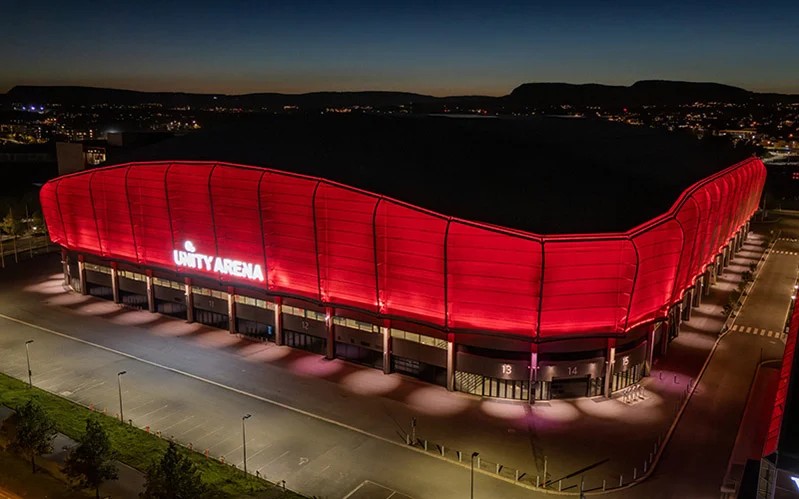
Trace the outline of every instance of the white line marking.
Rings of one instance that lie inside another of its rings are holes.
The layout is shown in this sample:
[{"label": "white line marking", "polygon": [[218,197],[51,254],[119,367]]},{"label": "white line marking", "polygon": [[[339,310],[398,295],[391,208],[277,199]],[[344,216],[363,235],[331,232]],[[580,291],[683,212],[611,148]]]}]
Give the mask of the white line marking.
[{"label": "white line marking", "polygon": [[768,333],[768,337],[773,337],[774,333],[772,330],[769,330]]},{"label": "white line marking", "polygon": [[[34,329],[93,347],[131,359],[214,386],[297,413],[380,441],[402,449],[435,459],[456,466],[466,469],[470,468],[469,464],[452,461],[444,457],[394,440],[314,413],[279,402],[193,374],[108,347],[31,323],[0,313],[0,318]],[[489,477],[531,490],[540,490],[534,486],[478,468],[474,471]]]},{"label": "white line marking", "polygon": [[291,452],[287,450],[279,456],[276,457],[266,463],[262,466],[262,468],[269,465],[274,462],[284,457]]},{"label": "white line marking", "polygon": [[745,331],[746,334],[747,332],[747,334],[751,332],[752,328],[751,327],[747,327]]},{"label": "white line marking", "polygon": [[766,330],[764,329],[762,329],[759,333],[760,336],[765,336]]},{"label": "white line marking", "polygon": [[343,499],[347,499],[349,498],[355,493],[369,481],[367,480],[365,480],[365,481],[358,485],[358,486],[345,496],[344,495]]}]

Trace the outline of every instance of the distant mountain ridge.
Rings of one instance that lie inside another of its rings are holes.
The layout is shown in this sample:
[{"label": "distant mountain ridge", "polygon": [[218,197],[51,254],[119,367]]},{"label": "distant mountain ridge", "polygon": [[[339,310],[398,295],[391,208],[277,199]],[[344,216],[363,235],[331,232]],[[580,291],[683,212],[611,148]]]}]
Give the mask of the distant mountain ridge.
[{"label": "distant mountain ridge", "polygon": [[175,92],[146,92],[120,89],[74,86],[15,86],[3,96],[8,103],[78,105],[111,104],[136,105],[156,103],[172,107],[190,106],[195,107],[239,107],[247,109],[271,109],[293,106],[307,108],[350,107],[355,106],[392,107],[405,105],[434,106],[469,106],[493,108],[516,108],[565,105],[584,106],[614,106],[675,105],[714,101],[719,102],[776,101],[799,102],[799,95],[759,93],[728,85],[709,82],[693,82],[658,80],[643,80],[628,86],[618,86],[598,84],[540,83],[526,83],[517,87],[508,95],[499,97],[485,96],[461,96],[439,97],[407,92],[379,91],[319,92],[292,94],[267,92],[236,95]]}]

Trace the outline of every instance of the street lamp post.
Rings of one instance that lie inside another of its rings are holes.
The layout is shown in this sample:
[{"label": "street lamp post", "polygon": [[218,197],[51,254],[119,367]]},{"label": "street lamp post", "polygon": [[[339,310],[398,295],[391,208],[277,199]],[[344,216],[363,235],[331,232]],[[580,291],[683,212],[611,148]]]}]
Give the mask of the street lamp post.
[{"label": "street lamp post", "polygon": [[120,371],[122,372],[118,372],[118,381],[119,401],[120,417],[120,421],[124,423],[123,408],[122,392],[121,385],[121,376],[127,373],[125,372],[127,371]]},{"label": "street lamp post", "polygon": [[474,460],[479,456],[479,452],[473,452],[471,456],[470,479],[470,498],[473,499],[474,497]]},{"label": "street lamp post", "polygon": [[32,388],[32,374],[30,361],[29,346],[35,340],[27,340],[25,343],[26,351],[26,355],[28,372],[29,384],[29,388]]},{"label": "street lamp post", "polygon": [[245,420],[250,418],[252,414],[247,414],[242,417],[242,436],[243,446],[242,445],[243,452],[243,468],[245,475],[247,472],[247,462],[246,443]]}]

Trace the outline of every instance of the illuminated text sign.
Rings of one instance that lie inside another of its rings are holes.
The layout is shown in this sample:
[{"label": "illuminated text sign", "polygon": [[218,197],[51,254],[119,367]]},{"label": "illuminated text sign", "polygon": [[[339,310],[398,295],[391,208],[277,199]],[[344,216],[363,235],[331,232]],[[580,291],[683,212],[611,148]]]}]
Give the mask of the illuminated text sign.
[{"label": "illuminated text sign", "polygon": [[191,241],[184,242],[184,250],[173,250],[173,258],[176,265],[181,267],[208,271],[264,282],[264,274],[261,265],[222,257],[202,254],[197,252],[195,247]]}]

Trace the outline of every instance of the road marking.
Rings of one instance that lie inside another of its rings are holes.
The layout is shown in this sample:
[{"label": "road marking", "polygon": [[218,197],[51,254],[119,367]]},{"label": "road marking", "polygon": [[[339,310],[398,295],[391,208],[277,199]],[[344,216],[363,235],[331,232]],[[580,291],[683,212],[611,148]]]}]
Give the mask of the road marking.
[{"label": "road marking", "polygon": [[159,429],[163,432],[164,432],[178,425],[195,417],[194,415],[191,415],[177,422],[162,428]]},{"label": "road marking", "polygon": [[732,331],[737,331],[738,329],[738,325],[733,325],[731,328]]},{"label": "road marking", "polygon": [[260,469],[271,464],[276,461],[284,457],[291,452],[287,450],[279,456],[276,457],[264,464]]},{"label": "road marking", "polygon": [[768,337],[773,337],[774,332],[771,330],[769,330],[768,333]]},{"label": "road marking", "polygon": [[368,483],[372,483],[367,480],[365,480],[343,498],[343,499],[347,499],[349,498],[354,494],[361,488]]},{"label": "road marking", "polygon": [[168,407],[168,404],[166,404],[158,408],[143,415],[138,417],[137,419],[142,419],[148,416],[165,408]]},{"label": "road marking", "polygon": [[[77,337],[76,337],[0,313],[0,318],[34,329],[80,343],[171,372],[235,393],[320,421],[369,437],[402,449],[435,459],[465,469],[470,469],[470,465],[464,462],[454,462],[443,456],[420,449],[392,439],[302,409],[255,394],[175,368],[152,361]],[[528,489],[539,491],[533,484],[528,484],[478,468],[473,471],[489,477]]]},{"label": "road marking", "polygon": [[747,333],[747,334],[751,332],[752,328],[751,327],[747,327],[745,333]]}]

